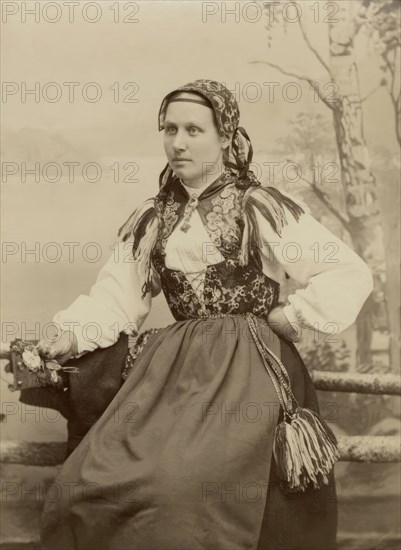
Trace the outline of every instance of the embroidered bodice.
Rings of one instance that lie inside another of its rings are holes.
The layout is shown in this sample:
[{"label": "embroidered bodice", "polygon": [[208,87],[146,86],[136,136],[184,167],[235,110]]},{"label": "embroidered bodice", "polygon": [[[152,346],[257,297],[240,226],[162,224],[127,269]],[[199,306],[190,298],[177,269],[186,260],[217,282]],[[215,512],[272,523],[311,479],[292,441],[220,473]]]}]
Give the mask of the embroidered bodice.
[{"label": "embroidered bodice", "polygon": [[217,314],[227,314],[251,312],[258,316],[266,319],[270,310],[278,304],[280,284],[265,276],[257,265],[252,262],[247,266],[240,266],[237,258],[232,257],[208,266],[205,271],[201,296],[198,295],[191,282],[182,271],[167,268],[164,263],[163,256],[157,253],[154,256],[154,264],[160,276],[162,288],[171,312],[176,320],[180,320]]},{"label": "embroidered bodice", "polygon": [[[238,188],[227,180],[228,174],[219,179],[223,185],[218,193],[214,193],[202,200],[202,206],[190,217],[191,200],[184,186],[177,184],[168,191],[165,204],[159,203],[159,216],[161,227],[152,257],[154,266],[160,277],[162,288],[171,312],[177,321],[201,316],[252,312],[257,316],[267,319],[268,312],[278,303],[280,285],[263,273],[260,262],[256,255],[252,255],[247,266],[241,265],[240,258],[243,227],[241,213],[245,191]],[[167,243],[173,232],[186,231],[189,223],[196,223],[197,212],[205,229],[204,254],[206,258],[219,256],[221,261],[205,262],[205,267],[194,273],[185,273],[181,270],[169,268],[166,264],[166,249]],[[199,197],[195,204],[199,206]]]}]

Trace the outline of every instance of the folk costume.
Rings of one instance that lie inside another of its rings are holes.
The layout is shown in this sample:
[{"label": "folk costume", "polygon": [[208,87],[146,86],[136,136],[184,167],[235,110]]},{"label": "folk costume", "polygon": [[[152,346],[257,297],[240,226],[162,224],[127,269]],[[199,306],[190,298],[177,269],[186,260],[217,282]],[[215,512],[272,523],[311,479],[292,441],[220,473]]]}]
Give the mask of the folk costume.
[{"label": "folk costume", "polygon": [[[45,502],[42,518],[41,539],[42,549],[77,550],[196,550],[335,549],[336,505],[333,465],[338,456],[334,435],[321,417],[311,378],[294,344],[275,333],[267,323],[268,313],[279,304],[280,270],[308,286],[289,297],[283,311],[293,327],[331,332],[334,322],[340,332],[352,324],[373,286],[367,265],[341,241],[315,220],[304,203],[272,187],[262,187],[250,169],[253,148],[245,130],[238,126],[239,112],[234,96],[218,82],[197,79],[165,96],[158,115],[161,130],[169,101],[197,101],[212,108],[220,135],[233,135],[222,174],[201,189],[193,189],[178,178],[168,164],[160,174],[160,190],[156,197],[141,203],[120,230],[121,251],[132,245],[134,262],[116,264],[115,257],[105,265],[89,295],[79,297],[67,310],[59,312],[54,319],[59,324],[78,320],[84,325],[95,320],[102,326],[101,336],[91,341],[76,330],[80,353],[114,345],[121,332],[138,334],[151,306],[151,299],[162,290],[175,322],[148,335],[139,352],[128,354],[122,387],[64,464],[54,483],[59,497]],[[303,250],[314,242],[336,244],[339,262],[312,261],[313,251]],[[296,263],[282,253],[291,241],[299,244],[304,255]],[[332,293],[334,288],[350,297],[347,309]],[[177,92],[191,92],[196,99],[177,98]]]}]

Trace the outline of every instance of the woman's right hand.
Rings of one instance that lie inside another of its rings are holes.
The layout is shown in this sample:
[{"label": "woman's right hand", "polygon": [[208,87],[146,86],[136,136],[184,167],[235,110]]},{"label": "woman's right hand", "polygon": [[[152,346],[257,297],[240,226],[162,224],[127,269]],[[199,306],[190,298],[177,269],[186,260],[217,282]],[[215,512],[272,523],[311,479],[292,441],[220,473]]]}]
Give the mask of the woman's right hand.
[{"label": "woman's right hand", "polygon": [[282,311],[285,304],[281,303],[271,310],[267,318],[269,326],[272,328],[273,332],[291,342],[300,342],[300,335],[289,322],[283,311]]},{"label": "woman's right hand", "polygon": [[63,331],[52,339],[43,339],[38,342],[37,346],[41,354],[43,354],[46,358],[55,360],[62,365],[78,353],[78,344],[77,339],[74,333],[70,331]]}]

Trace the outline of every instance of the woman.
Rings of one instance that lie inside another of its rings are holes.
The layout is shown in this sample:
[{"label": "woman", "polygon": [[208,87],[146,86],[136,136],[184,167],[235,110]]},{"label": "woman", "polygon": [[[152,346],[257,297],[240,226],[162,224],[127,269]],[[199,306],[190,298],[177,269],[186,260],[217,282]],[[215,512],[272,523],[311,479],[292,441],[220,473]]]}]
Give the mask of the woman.
[{"label": "woman", "polygon": [[[164,129],[164,144],[168,162],[160,176],[160,193],[139,206],[120,231],[120,261],[114,255],[100,273],[88,296],[81,296],[66,310],[56,314],[55,322],[73,331],[64,330],[50,347],[41,342],[43,351],[63,362],[78,354],[113,345],[121,332],[137,334],[149,312],[152,299],[162,288],[175,322],[152,335],[137,358],[131,373],[114,399],[68,459],[55,481],[58,498],[46,500],[42,518],[42,549],[152,550],[335,549],[336,509],[333,467],[336,456],[331,431],[319,420],[316,395],[305,366],[292,341],[300,340],[303,330],[338,333],[352,324],[372,289],[372,277],[364,261],[312,217],[305,205],[271,187],[262,188],[249,168],[253,149],[245,130],[238,126],[239,112],[234,96],[217,81],[197,80],[171,92],[163,100],[159,114],[159,129]],[[286,304],[279,302],[280,276],[285,273],[307,286],[290,295]],[[315,255],[315,242],[321,247],[330,242],[336,249],[336,262]],[[126,243],[133,247],[134,262],[126,262]],[[295,244],[301,255],[295,260],[288,248]]]}]

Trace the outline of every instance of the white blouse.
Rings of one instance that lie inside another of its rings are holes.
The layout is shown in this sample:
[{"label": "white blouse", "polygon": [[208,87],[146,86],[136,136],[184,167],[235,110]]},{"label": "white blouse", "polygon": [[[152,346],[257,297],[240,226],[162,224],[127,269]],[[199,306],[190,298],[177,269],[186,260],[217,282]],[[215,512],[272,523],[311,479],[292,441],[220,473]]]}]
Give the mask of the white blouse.
[{"label": "white blouse", "polygon": [[[263,273],[282,284],[285,273],[303,286],[288,297],[283,311],[288,320],[298,332],[300,342],[304,329],[329,334],[338,334],[350,326],[355,320],[365,301],[373,289],[373,279],[369,268],[358,255],[311,215],[307,205],[283,192],[302,205],[307,213],[301,215],[298,221],[287,211],[288,224],[281,231],[281,237],[274,232],[268,220],[254,207],[261,237],[264,244],[261,253]],[[117,341],[121,331],[130,334],[140,329],[151,309],[151,298],[160,294],[161,286],[159,275],[153,269],[152,291],[141,301],[143,281],[138,276],[138,261],[127,261],[128,252],[132,247],[133,241],[118,244],[118,253],[114,253],[100,271],[97,278],[88,295],[80,295],[68,308],[57,313],[52,320],[63,330],[72,330],[77,336],[79,353],[110,346]],[[186,233],[179,230],[184,220],[179,222],[167,240],[166,249],[166,264],[168,268],[184,272],[201,301],[206,266],[225,260],[211,240],[196,208],[189,219],[190,227]],[[208,184],[197,190],[185,186],[189,194],[199,195]],[[263,203],[265,196],[256,189],[252,195]]]}]

